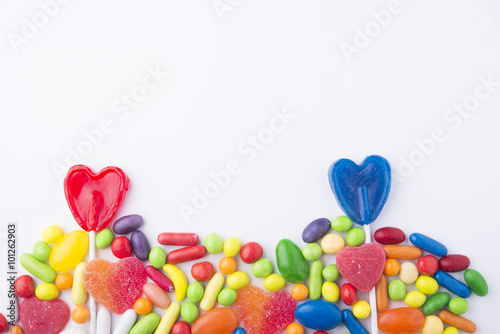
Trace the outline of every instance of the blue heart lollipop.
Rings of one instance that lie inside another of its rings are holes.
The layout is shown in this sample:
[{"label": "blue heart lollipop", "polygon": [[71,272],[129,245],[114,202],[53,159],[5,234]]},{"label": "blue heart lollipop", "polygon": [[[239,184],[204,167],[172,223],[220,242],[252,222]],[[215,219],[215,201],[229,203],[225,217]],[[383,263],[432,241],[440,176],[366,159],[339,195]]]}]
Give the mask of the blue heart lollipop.
[{"label": "blue heart lollipop", "polygon": [[385,158],[375,155],[367,157],[360,166],[348,159],[342,159],[337,161],[332,164],[329,170],[329,179],[331,188],[340,206],[347,216],[357,223],[363,225],[371,224],[378,217],[386,202],[389,194],[391,182],[391,171],[389,163]]}]

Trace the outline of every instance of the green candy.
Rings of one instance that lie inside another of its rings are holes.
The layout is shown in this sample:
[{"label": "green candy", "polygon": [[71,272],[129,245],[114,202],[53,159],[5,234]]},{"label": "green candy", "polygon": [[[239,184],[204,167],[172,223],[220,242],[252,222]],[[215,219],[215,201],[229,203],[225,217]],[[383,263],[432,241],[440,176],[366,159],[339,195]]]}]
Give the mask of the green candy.
[{"label": "green candy", "polygon": [[440,292],[435,294],[429,298],[427,300],[422,306],[422,311],[424,315],[429,315],[441,310],[446,307],[450,300],[450,296],[448,293],[444,292]]},{"label": "green candy", "polygon": [[237,298],[237,292],[234,290],[230,288],[224,288],[218,295],[218,303],[224,306],[228,306],[233,305]]},{"label": "green candy", "polygon": [[350,230],[353,224],[352,220],[346,216],[337,216],[331,223],[331,227],[337,232],[346,232]]},{"label": "green candy", "polygon": [[256,278],[264,278],[271,274],[273,271],[273,266],[270,260],[266,258],[262,258],[257,261],[253,264],[251,269],[253,274]]},{"label": "green candy", "polygon": [[200,302],[204,294],[204,289],[203,285],[199,282],[198,281],[194,281],[188,285],[187,291],[187,295],[190,301],[194,303]]},{"label": "green candy", "polygon": [[389,283],[388,288],[388,292],[390,299],[396,301],[400,301],[404,299],[406,295],[406,287],[404,283],[400,280],[394,280]]},{"label": "green candy", "polygon": [[310,243],[305,246],[302,251],[304,258],[309,261],[314,261],[319,259],[323,253],[320,245],[316,243]]},{"label": "green candy", "polygon": [[187,301],[185,302],[184,302],[181,308],[181,315],[184,320],[185,321],[190,324],[194,322],[198,317],[199,313],[197,306],[192,302],[191,301]]},{"label": "green candy", "polygon": [[327,266],[322,270],[322,274],[325,280],[332,282],[336,280],[341,276],[336,264],[332,264]]},{"label": "green candy", "polygon": [[41,241],[37,241],[33,247],[33,254],[35,258],[41,261],[45,261],[49,258],[51,251],[51,247],[45,242]]},{"label": "green candy", "polygon": [[216,254],[220,253],[223,249],[223,242],[219,235],[216,233],[211,233],[205,236],[204,243],[207,250],[210,254]]},{"label": "green candy", "polygon": [[163,248],[159,247],[155,247],[150,251],[149,256],[149,260],[152,266],[156,268],[162,268],[166,261],[167,256],[165,251]]},{"label": "green candy", "polygon": [[50,267],[50,266],[34,257],[34,256],[28,253],[25,253],[20,256],[20,262],[23,267],[29,272],[41,280],[47,283],[50,283],[54,281],[57,275],[56,271]]},{"label": "green candy", "polygon": [[346,241],[347,245],[352,246],[359,246],[364,243],[365,237],[365,233],[362,227],[355,227],[349,231],[346,237]]},{"label": "green candy", "polygon": [[464,273],[464,279],[467,284],[472,291],[473,292],[478,296],[483,297],[487,295],[488,293],[488,286],[486,281],[482,275],[478,272],[476,270],[470,269],[466,269]]},{"label": "green candy", "polygon": [[309,298],[312,300],[316,300],[321,298],[322,292],[322,284],[323,282],[322,277],[323,263],[319,260],[315,260],[311,265],[309,279]]},{"label": "green candy", "polygon": [[276,246],[276,259],[278,268],[282,276],[289,282],[295,284],[303,282],[307,277],[309,273],[309,268],[307,262],[298,246],[289,239],[281,239]]},{"label": "green candy", "polygon": [[460,297],[456,297],[456,298],[451,299],[448,305],[450,311],[454,313],[454,314],[461,315],[467,312],[469,307],[468,303],[465,299]]},{"label": "green candy", "polygon": [[160,320],[160,316],[158,314],[154,313],[149,313],[139,320],[132,328],[129,333],[130,334],[149,334],[153,332],[159,324]]},{"label": "green candy", "polygon": [[96,246],[100,249],[104,249],[110,246],[114,238],[113,232],[110,229],[106,228],[96,234],[96,238],[95,240]]}]

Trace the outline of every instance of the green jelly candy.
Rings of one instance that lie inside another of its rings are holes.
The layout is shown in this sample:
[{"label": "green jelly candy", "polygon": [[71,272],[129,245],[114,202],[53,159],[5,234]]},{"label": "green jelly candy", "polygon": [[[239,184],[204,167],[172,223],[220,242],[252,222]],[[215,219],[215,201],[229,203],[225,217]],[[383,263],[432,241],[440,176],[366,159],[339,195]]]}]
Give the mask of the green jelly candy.
[{"label": "green jelly candy", "polygon": [[149,334],[153,332],[159,324],[160,320],[160,318],[158,314],[154,313],[149,313],[140,319],[132,328],[129,332],[129,334]]},{"label": "green jelly candy", "polygon": [[362,227],[355,227],[349,231],[346,237],[346,241],[347,245],[352,246],[359,246],[364,243],[365,237],[365,233]]},{"label": "green jelly candy", "polygon": [[237,296],[237,292],[234,290],[230,288],[224,288],[218,295],[218,303],[224,306],[229,306],[233,304],[236,300]]},{"label": "green jelly candy", "polygon": [[23,267],[29,272],[41,280],[47,283],[50,283],[54,281],[57,275],[56,271],[50,267],[50,266],[34,257],[34,256],[28,253],[25,253],[20,256],[20,262]]},{"label": "green jelly candy", "polygon": [[467,312],[469,307],[468,303],[465,299],[460,297],[456,297],[456,298],[451,299],[448,305],[450,311],[454,313],[454,314],[461,315]]},{"label": "green jelly candy", "polygon": [[181,315],[184,320],[185,321],[190,324],[194,322],[198,317],[199,313],[198,308],[194,303],[190,301],[185,301],[187,302],[184,302],[181,308]]},{"label": "green jelly candy", "polygon": [[400,301],[404,299],[406,295],[406,287],[404,283],[400,280],[394,280],[389,283],[388,288],[388,292],[390,299],[396,301]]},{"label": "green jelly candy", "polygon": [[194,281],[188,285],[187,291],[187,295],[190,301],[194,303],[200,302],[204,294],[204,288],[202,284],[198,281]]},{"label": "green jelly candy", "polygon": [[295,284],[303,282],[307,277],[309,273],[309,268],[307,262],[298,246],[289,239],[281,239],[276,246],[276,259],[278,268],[282,276],[289,282]]},{"label": "green jelly candy", "polygon": [[319,259],[320,258],[322,254],[322,250],[320,245],[316,243],[309,243],[311,244],[307,244],[303,249],[302,252],[306,260],[310,261],[314,261]]},{"label": "green jelly candy", "polygon": [[49,257],[51,252],[51,248],[46,242],[42,241],[37,241],[33,247],[33,254],[35,258],[41,261],[46,261]]},{"label": "green jelly candy", "polygon": [[483,297],[487,295],[488,293],[488,286],[486,281],[482,275],[478,272],[476,270],[470,269],[466,269],[464,273],[464,279],[467,284],[472,291],[473,292],[478,296]]},{"label": "green jelly candy", "polygon": [[323,280],[322,276],[323,264],[320,260],[315,260],[317,261],[312,262],[310,271],[309,280],[309,298],[312,300],[316,300],[321,298],[322,292],[322,288]]},{"label": "green jelly candy", "polygon": [[273,266],[270,260],[266,258],[262,258],[257,261],[253,264],[251,269],[254,276],[258,278],[264,278],[271,274],[273,271]]},{"label": "green jelly candy", "polygon": [[350,230],[353,224],[352,220],[349,217],[345,216],[337,216],[331,223],[331,227],[337,232],[346,232]]},{"label": "green jelly candy", "polygon": [[337,267],[337,265],[333,264],[327,266],[323,269],[322,274],[325,279],[326,280],[332,282],[336,280],[341,276],[339,271]]},{"label": "green jelly candy", "polygon": [[450,296],[448,293],[444,292],[440,292],[435,294],[429,298],[427,300],[422,306],[422,311],[424,315],[429,315],[441,310],[447,306],[450,300]]},{"label": "green jelly candy", "polygon": [[111,244],[114,238],[113,232],[110,229],[106,228],[96,234],[96,238],[95,241],[96,245],[99,249],[103,249],[108,248]]},{"label": "green jelly candy", "polygon": [[163,248],[159,247],[155,247],[150,251],[149,256],[149,260],[152,266],[156,268],[162,268],[166,261],[167,256],[165,251]]},{"label": "green jelly candy", "polygon": [[207,250],[210,254],[216,254],[220,253],[223,249],[223,242],[220,236],[216,233],[211,233],[205,236],[204,243]]}]

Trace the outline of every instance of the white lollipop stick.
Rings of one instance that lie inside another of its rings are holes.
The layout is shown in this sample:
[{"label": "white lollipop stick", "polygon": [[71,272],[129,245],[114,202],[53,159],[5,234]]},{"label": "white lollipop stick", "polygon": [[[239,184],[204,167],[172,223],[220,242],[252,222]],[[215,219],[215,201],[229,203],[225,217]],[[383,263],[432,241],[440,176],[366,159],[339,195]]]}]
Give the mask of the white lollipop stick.
[{"label": "white lollipop stick", "polygon": [[96,334],[110,334],[111,332],[111,317],[110,313],[107,309],[103,308],[101,308],[98,313],[97,318]]},{"label": "white lollipop stick", "polygon": [[[89,300],[90,322],[90,334],[96,334],[96,304],[94,299],[89,293]],[[94,259],[96,258],[95,241],[95,232],[96,231],[92,230],[88,232],[89,238],[89,262]]]},{"label": "white lollipop stick", "polygon": [[[369,296],[371,312],[370,315],[371,333],[374,334],[378,334],[377,311],[377,303],[376,298],[375,287],[370,290]],[[365,226],[364,224],[365,238],[365,244],[371,242],[371,233],[370,224],[366,224]]]}]

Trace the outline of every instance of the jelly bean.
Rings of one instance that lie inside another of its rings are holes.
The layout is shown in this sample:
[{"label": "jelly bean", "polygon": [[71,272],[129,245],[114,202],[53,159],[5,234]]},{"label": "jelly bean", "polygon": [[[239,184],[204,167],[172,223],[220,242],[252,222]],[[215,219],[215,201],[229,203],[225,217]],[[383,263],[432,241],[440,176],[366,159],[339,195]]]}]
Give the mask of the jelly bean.
[{"label": "jelly bean", "polygon": [[308,297],[309,293],[307,286],[301,283],[297,284],[296,284],[292,287],[291,294],[292,298],[297,301],[301,301],[306,299]]},{"label": "jelly bean", "polygon": [[312,243],[318,240],[322,237],[330,230],[331,224],[329,220],[325,218],[320,218],[313,221],[307,225],[302,234],[302,238],[305,243]]},{"label": "jelly bean", "polygon": [[320,245],[316,243],[310,243],[303,248],[302,252],[304,256],[305,259],[309,261],[313,261],[317,260],[321,257],[322,253],[322,250]]},{"label": "jelly bean", "polygon": [[468,298],[471,293],[471,289],[466,285],[444,271],[438,270],[434,276],[434,279],[442,286],[460,297],[464,298]]},{"label": "jelly bean", "polygon": [[468,333],[474,333],[477,329],[477,327],[474,322],[471,321],[461,316],[457,315],[445,310],[442,310],[438,315],[441,320],[445,323],[458,329]]},{"label": "jelly bean", "polygon": [[72,303],[76,306],[80,306],[84,304],[86,300],[87,296],[87,292],[84,286],[83,279],[83,273],[86,263],[81,261],[75,268],[73,275],[73,282],[72,286],[71,297]]},{"label": "jelly bean", "polygon": [[96,334],[109,334],[111,330],[111,317],[110,313],[107,309],[101,308],[103,309],[100,309],[97,315],[96,324]]},{"label": "jelly bean", "polygon": [[21,326],[17,325],[15,326],[13,326],[10,331],[10,334],[24,334],[24,331]]},{"label": "jelly bean", "polygon": [[406,284],[410,284],[414,283],[417,279],[419,275],[418,269],[417,268],[415,264],[411,262],[403,262],[400,267],[400,272],[399,276],[401,281]]},{"label": "jelly bean", "polygon": [[90,318],[90,311],[84,306],[78,306],[73,310],[71,315],[72,319],[75,323],[82,324],[86,323]]},{"label": "jelly bean", "polygon": [[61,227],[57,225],[52,225],[45,228],[42,233],[42,240],[47,243],[49,244],[56,243],[63,235],[63,231]]},{"label": "jelly bean", "polygon": [[55,299],[59,295],[59,291],[55,285],[51,283],[42,283],[36,287],[35,293],[37,297],[38,298],[42,300],[51,300]]},{"label": "jelly bean", "polygon": [[219,294],[218,295],[218,303],[224,306],[230,306],[234,304],[237,298],[237,292],[234,290],[230,288],[226,288],[222,290],[221,290]]},{"label": "jelly bean", "polygon": [[306,327],[317,330],[330,330],[338,326],[342,321],[342,314],[335,304],[321,300],[311,300],[297,306],[294,313],[299,323]]},{"label": "jelly bean", "polygon": [[340,294],[340,290],[337,284],[333,282],[328,281],[323,283],[321,291],[322,295],[324,299],[330,302],[335,303],[339,300]]},{"label": "jelly bean", "polygon": [[384,245],[395,244],[399,244],[405,241],[406,237],[404,232],[401,229],[393,227],[385,227],[378,229],[374,234],[374,239],[379,243]]},{"label": "jelly bean", "polygon": [[19,259],[21,264],[25,269],[36,277],[43,281],[47,283],[53,282],[55,279],[57,274],[55,270],[53,269],[45,263],[37,259],[32,255],[27,253],[23,253]]},{"label": "jelly bean", "polygon": [[320,299],[321,297],[322,277],[323,263],[319,260],[315,260],[317,261],[312,262],[310,270],[309,281],[309,297],[311,300]]},{"label": "jelly bean", "polygon": [[342,320],[345,325],[350,332],[350,333],[361,334],[369,334],[369,333],[362,325],[357,319],[351,310],[347,309],[343,309],[345,310],[342,310]]},{"label": "jelly bean", "polygon": [[369,316],[371,311],[370,306],[367,301],[362,300],[358,300],[353,306],[353,307],[352,311],[355,317],[359,319],[364,319],[368,317]]},{"label": "jelly bean", "polygon": [[443,334],[459,334],[458,328],[457,330],[455,327],[449,327],[445,329],[444,328]]},{"label": "jelly bean", "polygon": [[341,276],[339,271],[337,265],[333,264],[329,264],[331,265],[328,265],[323,269],[322,274],[325,280],[329,281],[333,281],[337,280]]},{"label": "jelly bean", "polygon": [[398,274],[399,274],[400,269],[400,265],[398,261],[394,259],[388,258],[390,259],[386,259],[386,262],[384,268],[384,274],[388,276],[395,276]]},{"label": "jelly bean", "polygon": [[164,249],[160,247],[156,247],[152,248],[149,254],[149,260],[152,266],[158,269],[162,267],[166,262],[167,257],[166,253]]},{"label": "jelly bean", "polygon": [[291,283],[300,283],[307,278],[309,271],[308,265],[301,251],[297,245],[290,240],[286,239],[281,239],[276,246],[276,257],[278,269],[285,280]]},{"label": "jelly bean", "polygon": [[127,258],[125,257],[130,257],[132,253],[132,248],[130,242],[128,238],[124,236],[120,236],[122,237],[115,238],[112,243],[111,246],[111,250],[113,254],[113,255],[120,259]]},{"label": "jelly bean", "polygon": [[384,312],[387,310],[389,302],[388,289],[388,284],[386,276],[382,274],[375,288],[376,290],[376,296],[377,308],[378,312]]},{"label": "jelly bean", "polygon": [[450,311],[457,315],[461,315],[467,312],[469,307],[468,303],[465,299],[460,297],[456,297],[456,298],[451,299],[448,305]]},{"label": "jelly bean", "polygon": [[148,334],[153,332],[158,326],[160,322],[160,318],[158,314],[154,313],[149,313],[139,320],[132,328],[129,333],[132,334]]},{"label": "jelly bean", "polygon": [[269,291],[276,291],[280,290],[284,287],[285,283],[285,280],[281,275],[277,274],[271,274],[265,278],[263,284],[265,289]]},{"label": "jelly bean", "polygon": [[136,321],[137,317],[137,315],[133,309],[127,309],[121,316],[116,327],[115,328],[113,332],[113,334],[128,334],[131,329],[134,325]]},{"label": "jelly bean", "polygon": [[270,260],[266,258],[262,258],[254,263],[252,266],[251,271],[252,269],[252,274],[257,278],[262,278],[266,277],[271,274],[273,270],[273,266]]},{"label": "jelly bean", "polygon": [[168,233],[167,232],[158,234],[157,242],[163,245],[184,246],[193,246],[198,244],[199,238],[198,234],[192,233]]},{"label": "jelly bean", "polygon": [[350,283],[346,283],[342,285],[340,292],[340,296],[342,300],[345,304],[349,306],[354,304],[357,300],[357,289]]},{"label": "jelly bean", "polygon": [[207,312],[197,319],[193,324],[191,330],[193,334],[221,334],[225,333],[229,334],[233,332],[238,325],[238,318],[236,314],[233,310],[229,308],[224,307],[222,308],[216,308]]},{"label": "jelly bean", "polygon": [[207,252],[205,246],[201,245],[192,246],[186,247],[172,251],[167,255],[167,261],[172,264],[176,264],[180,263],[199,259],[204,257]]},{"label": "jelly bean", "polygon": [[134,305],[134,309],[138,315],[145,315],[152,311],[152,303],[149,299],[145,298],[139,298],[135,301]]},{"label": "jelly bean", "polygon": [[124,216],[115,221],[113,225],[113,232],[119,235],[125,235],[130,233],[136,230],[142,226],[143,224],[143,217],[137,214],[134,214],[130,215]]},{"label": "jelly bean", "polygon": [[174,285],[172,281],[158,270],[152,266],[146,266],[145,271],[146,275],[154,282],[160,287],[164,290],[168,292],[173,292],[174,290]]},{"label": "jelly bean", "polygon": [[412,244],[417,247],[428,252],[437,256],[443,257],[443,256],[447,255],[447,249],[444,245],[437,241],[425,235],[418,233],[414,233],[410,235],[409,239]]},{"label": "jelly bean", "polygon": [[444,326],[442,320],[438,317],[434,315],[430,315],[425,317],[425,321],[422,330],[421,329],[422,334],[442,334],[444,330]]},{"label": "jelly bean", "polygon": [[452,255],[447,255],[440,258],[439,263],[439,267],[442,271],[449,272],[458,272],[462,271],[466,269],[470,266],[470,261],[468,257],[463,255],[455,254],[450,254]]},{"label": "jelly bean", "polygon": [[181,308],[179,304],[180,303],[174,302],[169,305],[169,306],[165,311],[156,329],[155,334],[169,334],[176,321],[180,313]]},{"label": "jelly bean", "polygon": [[356,227],[354,228],[353,228],[347,233],[346,240],[347,245],[352,246],[359,246],[364,243],[365,237],[365,233],[362,227]]},{"label": "jelly bean", "polygon": [[346,232],[351,229],[351,228],[353,224],[352,220],[346,216],[339,216],[332,220],[331,225],[332,229],[336,231],[337,232]]},{"label": "jelly bean", "polygon": [[204,261],[204,262],[197,263],[192,266],[191,270],[191,274],[194,279],[201,282],[208,281],[214,274],[215,273],[213,265],[209,262],[208,261]]},{"label": "jelly bean", "polygon": [[450,300],[450,296],[448,293],[444,292],[439,292],[428,298],[426,302],[424,303],[422,307],[422,311],[424,315],[429,315],[443,309],[448,304]]},{"label": "jelly bean", "polygon": [[171,278],[175,288],[175,296],[177,301],[181,301],[185,298],[187,291],[187,280],[183,272],[179,268],[174,265],[170,264],[165,264],[163,267],[164,270]]},{"label": "jelly bean", "polygon": [[246,332],[244,328],[240,327],[239,327],[235,329],[233,333],[234,334],[246,334]]},{"label": "jelly bean", "polygon": [[410,307],[418,308],[422,306],[426,301],[427,298],[425,294],[420,291],[416,290],[407,293],[404,299],[404,302]]},{"label": "jelly bean", "polygon": [[8,324],[7,321],[5,317],[1,312],[0,314],[0,333],[6,332],[8,328]]},{"label": "jelly bean", "polygon": [[113,232],[110,229],[106,228],[97,233],[96,236],[95,242],[96,246],[100,249],[104,249],[108,248],[111,244],[114,238]]},{"label": "jelly bean", "polygon": [[45,261],[49,258],[51,251],[51,249],[49,245],[43,241],[37,241],[33,247],[33,253],[34,257],[41,261]]},{"label": "jelly bean", "polygon": [[204,293],[204,289],[203,285],[199,282],[198,281],[194,281],[188,285],[187,291],[187,295],[189,300],[194,303],[198,303],[202,298]]},{"label": "jelly bean", "polygon": [[412,334],[420,332],[423,327],[425,322],[425,318],[421,311],[418,309],[407,307],[403,307],[401,308],[397,308],[386,311],[379,315],[378,320],[378,329],[387,334],[398,334],[403,333]]},{"label": "jelly bean", "polygon": [[149,243],[149,242],[146,236],[143,232],[139,230],[134,230],[136,231],[133,231],[130,237],[130,243],[135,256],[139,259],[139,260],[144,261],[148,260],[151,249]]},{"label": "jelly bean", "polygon": [[194,303],[190,301],[187,301],[183,303],[183,304],[180,311],[181,315],[184,320],[185,321],[190,324],[192,323],[198,318],[199,312],[197,307]]},{"label": "jelly bean", "polygon": [[61,273],[57,275],[55,281],[56,287],[60,290],[66,290],[71,288],[73,284],[73,280],[72,276],[68,273]]},{"label": "jelly bean", "polygon": [[15,292],[18,297],[25,298],[31,297],[34,294],[35,290],[35,286],[32,277],[28,275],[20,275],[15,281]]},{"label": "jelly bean", "polygon": [[224,254],[228,257],[232,257],[236,256],[239,252],[241,248],[242,244],[240,239],[236,237],[231,237],[224,242],[223,249]]},{"label": "jelly bean", "polygon": [[215,233],[210,233],[205,237],[204,242],[205,246],[210,254],[216,254],[220,253],[223,249],[223,242],[219,235]]},{"label": "jelly bean", "polygon": [[206,289],[202,299],[200,302],[200,307],[203,311],[207,311],[211,310],[214,306],[217,299],[219,293],[223,287],[225,278],[221,273],[216,273],[210,280],[207,285]]},{"label": "jelly bean", "polygon": [[242,246],[240,252],[240,257],[243,262],[249,264],[251,264],[255,262],[261,258],[263,254],[263,249],[261,245],[256,242],[249,242]]},{"label": "jelly bean", "polygon": [[422,275],[424,276],[419,276],[416,282],[416,285],[419,291],[423,292],[424,294],[431,295],[437,292],[439,285],[435,279],[429,276]]},{"label": "jelly bean", "polygon": [[345,242],[343,238],[339,235],[337,234],[331,233],[324,236],[321,242],[321,247],[324,253],[329,254],[337,254],[341,249],[345,247]]},{"label": "jelly bean", "polygon": [[166,309],[169,305],[170,301],[168,296],[163,289],[156,284],[152,283],[147,283],[143,285],[143,291],[147,298],[156,306],[162,309]]},{"label": "jelly bean", "polygon": [[487,295],[488,293],[488,286],[486,281],[482,275],[478,272],[475,270],[471,269],[467,269],[464,273],[464,279],[467,284],[472,291],[478,296],[483,297]]},{"label": "jelly bean", "polygon": [[219,270],[224,274],[229,274],[233,273],[236,269],[237,265],[235,260],[233,258],[229,257],[223,257],[219,262]]},{"label": "jelly bean", "polygon": [[417,259],[422,256],[422,252],[419,248],[414,246],[398,245],[384,245],[383,248],[386,254],[386,257],[391,258],[397,259],[408,260]]},{"label": "jelly bean", "polygon": [[87,233],[79,230],[68,233],[58,240],[52,249],[49,260],[50,266],[55,270],[61,272],[65,272],[74,268],[84,257],[88,249],[88,244],[89,242]]},{"label": "jelly bean", "polygon": [[422,275],[425,275],[430,276],[435,274],[439,268],[439,263],[435,256],[431,255],[433,254],[429,254],[419,258],[417,262],[417,267],[419,271]]},{"label": "jelly bean", "polygon": [[388,294],[391,300],[398,301],[402,300],[405,298],[406,294],[406,287],[404,283],[400,280],[394,280],[389,283],[388,288]]},{"label": "jelly bean", "polygon": [[286,334],[304,334],[304,329],[300,324],[296,323],[292,323],[288,325],[286,330]]},{"label": "jelly bean", "polygon": [[191,334],[191,329],[188,323],[184,321],[179,321],[174,324],[171,330],[171,334]]}]

